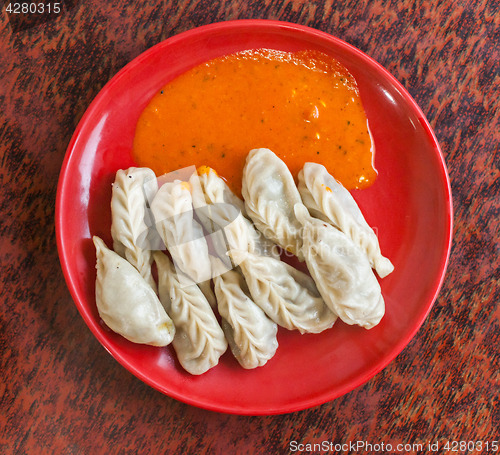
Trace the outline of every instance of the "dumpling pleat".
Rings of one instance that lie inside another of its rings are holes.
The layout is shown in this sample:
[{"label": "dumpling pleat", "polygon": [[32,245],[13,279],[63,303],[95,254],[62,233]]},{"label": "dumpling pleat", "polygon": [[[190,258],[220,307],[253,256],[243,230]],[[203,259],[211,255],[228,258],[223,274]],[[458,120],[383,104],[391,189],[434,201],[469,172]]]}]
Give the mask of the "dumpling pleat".
[{"label": "dumpling pleat", "polygon": [[252,150],[247,157],[243,173],[242,186],[242,193],[245,203],[246,211],[258,229],[268,238],[286,250],[296,255],[302,261],[301,252],[301,225],[297,221],[293,213],[294,204],[302,202],[294,181],[284,162],[268,149],[261,148]]},{"label": "dumpling pleat", "polygon": [[173,345],[179,361],[185,370],[194,375],[202,374],[218,364],[219,359],[226,350],[228,345],[223,332],[208,301],[197,285],[193,284],[186,285],[181,282],[171,261],[164,253],[158,251],[153,254],[158,270],[160,299],[167,312],[172,319],[176,328],[176,333],[173,341]]},{"label": "dumpling pleat", "polygon": [[316,163],[306,163],[298,176],[298,188],[304,204],[308,208],[312,215],[331,224],[340,230],[365,252],[371,265],[382,279],[395,269],[390,260],[382,255],[378,239],[374,231],[368,224],[352,195],[332,176],[328,172],[324,166]]},{"label": "dumpling pleat", "polygon": [[156,292],[156,284],[151,274],[152,258],[148,236],[149,228],[146,222],[146,216],[148,200],[155,192],[157,188],[156,177],[153,171],[147,168],[132,168],[125,170],[118,170],[112,188],[111,210],[112,218],[111,234],[113,239],[113,247],[116,252],[126,259],[136,268]]},{"label": "dumpling pleat", "polygon": [[217,298],[219,312],[222,318],[222,327],[234,355],[242,367],[249,369],[263,366],[269,359],[273,357],[278,347],[277,336],[277,325],[268,318],[261,308],[257,306],[249,296],[248,290],[244,280],[240,273],[234,270],[230,270],[214,277],[215,291]]}]

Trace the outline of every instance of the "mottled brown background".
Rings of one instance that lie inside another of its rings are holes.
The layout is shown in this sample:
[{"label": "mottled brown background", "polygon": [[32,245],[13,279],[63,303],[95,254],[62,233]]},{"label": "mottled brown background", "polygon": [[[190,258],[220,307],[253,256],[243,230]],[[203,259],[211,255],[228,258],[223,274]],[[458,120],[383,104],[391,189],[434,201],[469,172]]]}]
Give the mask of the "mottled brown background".
[{"label": "mottled brown background", "polygon": [[[0,403],[0,453],[11,454],[290,453],[290,440],[308,443],[324,441],[341,442],[360,440],[389,443],[458,440],[500,440],[499,307],[499,49],[500,6],[498,1],[406,0],[324,1],[241,0],[117,1],[65,1],[63,13],[44,20],[9,18],[2,7],[0,18],[0,204],[1,208]],[[286,415],[263,417],[242,417],[204,411],[163,396],[135,378],[108,355],[87,328],[73,304],[62,275],[55,246],[54,213],[57,180],[64,153],[76,124],[95,95],[118,70],[147,48],[175,34],[205,23],[242,18],[280,19],[308,25],[333,34],[358,47],[386,67],[408,89],[427,116],[441,144],[450,173],[455,209],[454,245],[444,286],[422,329],[401,354],[369,382],[341,398],[312,409]]]}]

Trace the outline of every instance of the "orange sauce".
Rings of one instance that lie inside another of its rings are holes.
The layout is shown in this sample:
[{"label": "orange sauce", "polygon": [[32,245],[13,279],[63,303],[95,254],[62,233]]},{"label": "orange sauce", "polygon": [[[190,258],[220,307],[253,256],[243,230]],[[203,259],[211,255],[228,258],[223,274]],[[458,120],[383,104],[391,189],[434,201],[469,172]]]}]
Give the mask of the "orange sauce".
[{"label": "orange sauce", "polygon": [[293,53],[262,49],[238,53],[215,59],[191,69],[164,86],[152,99],[139,118],[136,129],[133,147],[134,158],[138,165],[150,167],[158,175],[192,165],[206,165],[215,169],[239,195],[242,173],[247,154],[252,148],[267,147],[283,159],[295,177],[306,161],[313,161],[325,165],[329,172],[349,189],[368,187],[373,183],[377,174],[373,166],[373,150],[366,117],[354,78],[339,62],[324,54],[314,51],[304,51]]}]

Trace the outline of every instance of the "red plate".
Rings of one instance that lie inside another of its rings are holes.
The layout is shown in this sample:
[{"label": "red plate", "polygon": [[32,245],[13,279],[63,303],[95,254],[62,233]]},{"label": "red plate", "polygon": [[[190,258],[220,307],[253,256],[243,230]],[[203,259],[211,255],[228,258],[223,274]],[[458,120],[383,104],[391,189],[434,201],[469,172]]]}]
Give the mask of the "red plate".
[{"label": "red plate", "polygon": [[[435,137],[424,115],[409,94],[386,70],[360,51],[340,40],[320,31],[289,23],[260,20],[244,20],[207,25],[175,36],[151,48],[123,68],[100,92],[82,118],[69,145],[60,176],[57,198],[56,223],[59,256],[68,286],[81,315],[93,333],[114,358],[141,380],[167,395],[193,405],[213,410],[242,414],[274,414],[300,410],[329,401],[364,383],[389,363],[413,337],[429,312],[443,280],[451,244],[452,216],[451,192],[444,160]],[[263,367],[253,370],[243,370],[227,351],[215,368],[198,377],[191,376],[179,366],[172,347],[158,348],[134,344],[106,329],[100,322],[95,303],[95,252],[90,236],[99,235],[110,245],[110,209],[111,186],[116,170],[134,165],[130,154],[136,122],[141,112],[156,91],[168,81],[194,66],[212,58],[242,50],[263,47],[287,51],[314,49],[327,53],[342,62],[356,78],[369,121],[376,149],[375,164],[380,176],[371,188],[353,192],[368,222],[377,229],[382,251],[395,264],[395,271],[381,282],[386,304],[386,315],[378,326],[370,330],[345,325],[340,321],[330,330],[318,335],[305,335],[280,329],[278,337],[279,347],[276,356]]]}]

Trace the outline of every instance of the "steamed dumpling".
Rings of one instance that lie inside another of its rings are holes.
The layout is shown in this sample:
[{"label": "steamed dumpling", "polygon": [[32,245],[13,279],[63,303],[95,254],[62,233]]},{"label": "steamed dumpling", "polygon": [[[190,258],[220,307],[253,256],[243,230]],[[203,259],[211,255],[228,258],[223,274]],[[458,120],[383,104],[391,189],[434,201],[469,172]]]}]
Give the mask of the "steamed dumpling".
[{"label": "steamed dumpling", "polygon": [[207,203],[212,203],[216,200],[220,203],[225,203],[235,207],[245,216],[247,216],[245,209],[244,202],[237,196],[233,193],[225,181],[221,178],[220,178],[215,170],[207,166],[200,166],[197,170],[197,176],[200,180],[199,186],[205,193],[206,198],[204,202]]},{"label": "steamed dumpling", "polygon": [[156,227],[167,248],[171,255],[175,265],[182,273],[179,278],[187,285],[198,283],[211,304],[215,305],[215,298],[210,288],[211,268],[208,250],[208,245],[201,225],[195,220],[192,202],[191,187],[189,183],[176,180],[177,181],[164,183],[158,191],[150,206],[156,222]]},{"label": "steamed dumpling", "polygon": [[304,204],[309,210],[312,215],[333,225],[345,234],[366,253],[371,265],[382,279],[393,271],[394,267],[389,259],[382,256],[377,236],[368,224],[350,192],[346,189],[332,176],[328,172],[324,166],[316,163],[306,163],[298,176],[298,188]]},{"label": "steamed dumpling", "polygon": [[297,330],[301,333],[319,333],[332,327],[337,318],[336,314],[329,309],[311,277],[286,263],[273,257],[261,256],[248,252],[234,250],[229,252],[239,265],[251,294],[255,303],[261,307],[268,317],[279,325],[289,330]]},{"label": "steamed dumpling", "polygon": [[345,234],[328,224],[310,216],[304,204],[296,204],[295,213],[303,228],[303,252],[307,266],[326,304],[347,324],[356,324],[368,329],[378,324],[385,313],[385,305],[380,286],[363,251],[348,238]]},{"label": "steamed dumpling", "polygon": [[157,182],[155,174],[151,169],[132,167],[126,170],[119,169],[116,173],[115,180],[112,187],[111,210],[112,222],[111,233],[113,240],[113,247],[116,252],[126,259],[136,268],[156,292],[156,284],[151,274],[152,257],[148,234],[149,230],[149,204],[157,190]]},{"label": "steamed dumpling", "polygon": [[222,318],[221,325],[233,354],[243,368],[252,369],[263,365],[274,356],[278,346],[277,335],[277,325],[269,319],[259,306],[255,304],[251,298],[243,276],[235,270],[225,271],[224,265],[217,259],[213,258],[215,263],[213,268],[217,272],[220,268],[222,273],[218,274],[214,277],[215,292],[217,299],[219,313]]},{"label": "steamed dumpling", "polygon": [[210,220],[214,234],[224,234],[222,247],[220,241],[213,241],[213,245],[220,246],[216,248],[218,256],[222,259],[227,253],[228,243],[232,247],[244,251],[248,250],[263,255],[279,258],[279,248],[269,240],[259,231],[255,229],[251,222],[245,215],[244,202],[233,193],[221,177],[211,168],[204,166],[199,169],[200,174],[198,180],[203,192],[205,205],[199,204],[197,211],[200,217]]},{"label": "steamed dumpling", "polygon": [[159,290],[160,299],[166,310],[174,322],[176,329],[173,345],[179,361],[185,370],[194,375],[201,375],[219,363],[219,359],[226,350],[228,345],[223,332],[207,299],[196,284],[186,286],[180,281],[175,269],[169,258],[161,252],[157,251],[154,255],[154,259],[158,268]]},{"label": "steamed dumpling", "polygon": [[261,148],[252,150],[247,157],[243,173],[242,190],[246,211],[258,229],[268,238],[286,250],[291,252],[303,260],[301,252],[302,243],[301,236],[301,226],[296,219],[293,210],[294,205],[302,201],[292,176],[285,163],[280,159],[269,149]]},{"label": "steamed dumpling", "polygon": [[129,262],[113,251],[107,248],[103,241],[95,235],[93,239],[97,254],[96,304],[100,316],[109,328],[132,342],[160,346],[166,346],[173,340],[175,329],[172,321],[163,308],[157,296],[151,287],[140,274]]}]

